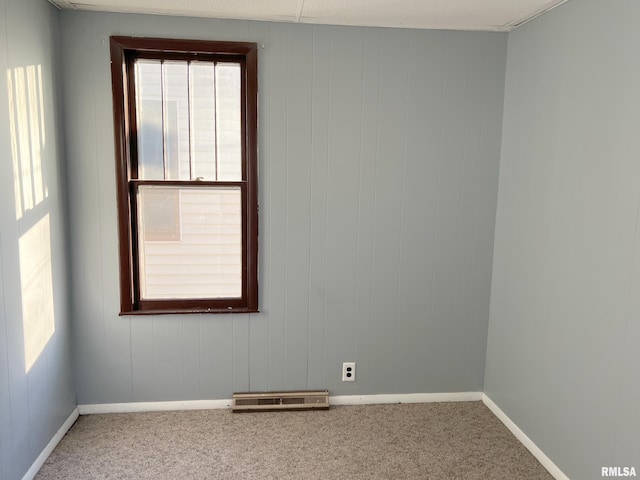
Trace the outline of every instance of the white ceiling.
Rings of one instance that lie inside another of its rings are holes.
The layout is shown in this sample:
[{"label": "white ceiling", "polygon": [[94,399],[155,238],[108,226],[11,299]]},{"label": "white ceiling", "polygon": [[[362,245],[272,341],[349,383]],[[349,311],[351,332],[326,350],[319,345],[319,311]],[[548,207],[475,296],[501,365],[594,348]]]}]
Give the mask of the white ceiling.
[{"label": "white ceiling", "polygon": [[48,0],[55,5],[66,9],[190,16],[323,24],[373,26],[434,29],[508,31],[569,0],[77,0]]}]

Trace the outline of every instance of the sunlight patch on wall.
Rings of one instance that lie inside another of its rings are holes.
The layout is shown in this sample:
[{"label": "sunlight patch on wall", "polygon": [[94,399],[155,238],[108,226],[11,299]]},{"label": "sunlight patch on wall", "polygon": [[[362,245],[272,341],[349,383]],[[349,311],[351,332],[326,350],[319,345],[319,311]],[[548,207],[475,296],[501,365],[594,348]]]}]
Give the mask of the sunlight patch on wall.
[{"label": "sunlight patch on wall", "polygon": [[49,215],[47,214],[19,239],[20,272],[21,282],[25,360],[25,372],[28,373],[43,351],[55,331],[52,270]]},{"label": "sunlight patch on wall", "polygon": [[10,114],[9,116],[14,177],[14,186],[16,205],[16,218],[20,219],[26,211],[31,210],[49,196],[44,180],[43,163],[42,158],[46,140],[45,135],[44,103],[42,69],[40,65],[25,66],[7,70],[7,83]]}]

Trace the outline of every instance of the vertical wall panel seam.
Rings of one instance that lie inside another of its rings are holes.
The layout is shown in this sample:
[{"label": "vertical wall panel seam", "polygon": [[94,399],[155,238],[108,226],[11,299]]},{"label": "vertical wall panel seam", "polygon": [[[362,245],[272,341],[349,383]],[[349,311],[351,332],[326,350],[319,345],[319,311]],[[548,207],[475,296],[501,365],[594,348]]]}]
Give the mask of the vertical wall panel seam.
[{"label": "vertical wall panel seam", "polygon": [[252,315],[250,312],[247,316],[247,366],[246,377],[247,391],[252,391],[251,388],[251,333]]},{"label": "vertical wall panel seam", "polygon": [[[266,384],[269,389],[269,383],[271,367],[270,357],[271,345],[271,322],[267,322],[267,356],[267,375]],[[269,158],[270,166],[268,174],[269,180],[269,206],[272,207],[272,190],[273,168],[271,168],[271,163],[273,159],[272,154],[272,139],[269,139],[268,145],[269,149]],[[268,70],[269,86],[268,92],[269,102],[269,120],[268,118],[269,124],[272,124],[272,111],[271,107],[272,94],[270,82],[271,65]],[[272,267],[272,257],[273,243],[270,237],[269,244],[269,254],[268,258],[269,264],[269,276],[273,276]],[[269,38],[272,39],[272,33],[273,25],[269,25]],[[269,233],[271,236],[272,229],[270,224],[269,229]],[[270,297],[269,304],[271,306],[272,302]],[[273,217],[269,214],[269,221]],[[271,128],[268,133],[271,135]],[[271,289],[269,289],[270,295],[271,293]]]},{"label": "vertical wall panel seam", "polygon": [[313,197],[312,193],[313,185],[313,178],[314,128],[313,99],[315,87],[315,71],[314,67],[315,63],[314,58],[315,48],[316,30],[313,26],[311,37],[311,74],[310,97],[310,139],[309,176],[308,193],[309,191],[308,202],[309,206],[308,229],[309,234],[308,241],[308,255],[307,259],[308,265],[308,276],[307,287],[309,299],[307,305],[307,323],[306,346],[306,385],[308,390],[310,388],[309,375],[309,339],[311,331],[311,295],[312,289],[311,280],[312,276],[311,274],[312,268],[311,264],[312,252],[311,246],[313,235],[312,236],[313,224],[312,220],[313,216]]},{"label": "vertical wall panel seam", "polygon": [[[5,351],[7,362],[7,382],[9,409],[9,421],[10,437],[13,441],[14,424],[13,419],[12,396],[11,387],[11,377],[9,373],[9,369],[10,361],[8,345],[9,339],[9,334],[7,326],[8,320],[5,299],[6,299],[4,283],[5,275],[3,258],[2,257],[4,251],[2,247],[2,237],[0,232],[0,277],[2,280],[0,294],[3,300],[3,312],[5,321],[4,323],[6,346]],[[10,459],[12,463],[8,468],[13,468],[15,453],[13,442],[12,441],[11,448],[14,452],[14,455],[10,455]]]},{"label": "vertical wall panel seam", "polygon": [[198,379],[197,386],[198,398],[202,398],[202,347],[201,343],[202,335],[202,321],[203,321],[200,317],[198,320],[198,339],[199,337],[198,344]]},{"label": "vertical wall panel seam", "polygon": [[[247,391],[251,391],[251,334],[252,314],[248,313],[246,317],[247,319],[247,329],[246,336],[247,348],[246,352],[247,358],[246,362],[247,367],[246,374],[246,379]],[[244,34],[244,41],[250,42],[252,37],[251,28],[251,23],[245,20],[244,24],[246,31]],[[258,146],[257,144],[258,156],[260,151],[259,144],[259,125],[257,125],[258,135],[257,133],[257,138]],[[200,364],[201,353],[199,350],[198,355],[198,369],[200,374],[201,369]],[[259,109],[259,78],[256,88],[257,88],[258,106]],[[259,266],[260,250],[258,245],[258,257],[256,260]],[[260,64],[258,64],[258,76],[260,73]],[[260,291],[258,291],[258,302],[260,298]],[[260,186],[259,183],[259,174],[258,177],[258,190]],[[259,166],[260,159],[258,157],[257,161]],[[259,112],[258,113],[258,123],[260,119]],[[259,215],[259,204],[258,206],[258,217]],[[257,240],[260,241],[259,235]],[[259,227],[258,229],[258,236],[259,234]]]},{"label": "vertical wall panel seam", "polygon": [[[407,60],[404,89],[405,90],[404,121],[403,132],[404,130],[403,155],[400,196],[400,208],[398,236],[398,241],[396,287],[395,297],[396,301],[395,335],[394,356],[396,360],[394,367],[398,367],[400,354],[399,333],[401,325],[400,316],[400,288],[403,246],[403,229],[405,225],[404,219],[405,215],[405,197],[407,165],[408,124],[409,108],[409,96],[410,73],[412,64],[410,55],[411,43],[408,37],[405,49],[407,53]],[[394,379],[395,387],[397,387],[398,375],[393,375]]]},{"label": "vertical wall panel seam", "polygon": [[312,59],[311,65],[312,71],[311,96],[311,141],[310,175],[309,180],[310,204],[309,227],[309,268],[308,289],[309,293],[308,314],[308,324],[306,344],[307,346],[307,388],[310,388],[309,367],[311,326],[311,303],[312,281],[312,264],[311,259],[313,254],[311,246],[313,241],[313,214],[314,210],[313,193],[314,152],[315,148],[314,141],[314,106],[315,76],[315,62],[316,34],[317,30],[315,26],[312,29],[311,55]]},{"label": "vertical wall panel seam", "polygon": [[[269,383],[271,364],[269,353],[271,349],[271,322],[267,321],[266,342],[267,344],[266,359],[267,366],[265,384],[268,389]],[[269,137],[268,144],[269,170],[268,175],[269,180],[268,201],[270,208],[272,204],[272,193],[273,189],[272,176],[272,139]],[[268,119],[270,125],[271,123],[272,112],[271,77],[272,65],[270,63],[267,69],[268,101],[269,110],[268,111]],[[272,228],[271,221],[273,217],[270,212],[268,216],[269,222],[269,243],[268,268],[269,276],[272,276],[272,251],[273,247],[272,234]],[[270,296],[268,302],[269,308],[273,304],[272,299],[272,289],[268,288]],[[272,26],[270,25],[268,29],[268,39],[272,41]],[[272,130],[270,127],[267,132],[271,135]],[[269,310],[269,318],[271,313]]]},{"label": "vertical wall panel seam", "polygon": [[[458,203],[457,212],[458,216],[457,249],[461,249],[463,222],[463,203],[465,183],[465,175],[464,175],[468,151],[467,145],[467,141],[469,137],[469,122],[464,122],[464,132],[462,141],[463,149],[462,160],[461,158],[462,173],[459,180],[460,184],[460,190],[458,198]],[[471,73],[471,66],[472,58],[471,54],[467,53],[466,91],[465,106],[466,118],[470,118],[469,112],[470,108],[470,95],[471,83],[470,79]],[[463,266],[460,254],[456,256],[457,267],[456,271],[455,292],[460,292],[463,281],[462,276]],[[463,323],[465,327],[469,327],[469,318],[457,318],[456,320]],[[469,341],[469,336],[464,340]]]},{"label": "vertical wall panel seam", "polygon": [[[330,178],[329,172],[330,170],[330,152],[331,140],[330,135],[331,129],[327,128],[327,163],[326,167],[327,177],[327,182],[325,190],[325,234],[324,245],[325,253],[324,257],[323,306],[322,344],[323,359],[322,366],[322,379],[323,385],[326,385],[326,339],[325,335],[326,323],[327,299],[326,284],[327,286],[327,258],[328,249],[327,245],[328,239],[329,212],[328,203],[328,189]],[[331,120],[331,98],[332,76],[332,58],[334,38],[334,28],[330,28],[329,33],[329,48],[328,71],[328,85],[327,108],[327,117],[329,123]]]},{"label": "vertical wall panel seam", "polygon": [[155,326],[156,320],[152,318],[151,323],[152,350],[153,370],[153,398],[158,398],[157,393],[158,393],[157,382],[156,354],[156,343]]},{"label": "vertical wall panel seam", "polygon": [[[4,281],[5,277],[4,263],[3,258],[4,254],[4,250],[2,246],[2,237],[0,231],[0,275],[2,287],[1,293],[3,300],[3,304],[5,339],[7,343],[5,351],[7,362],[7,393],[8,395],[10,440],[9,449],[11,455],[9,455],[10,464],[2,466],[10,471],[15,471],[15,459],[16,453],[14,443],[14,424],[12,400],[13,399],[11,378],[9,366],[10,366],[10,359],[8,346],[9,338],[8,321],[6,305],[6,298]],[[5,35],[6,67],[9,68],[9,23],[8,18],[7,3],[3,1],[3,6],[5,13]],[[11,105],[7,104],[7,109],[9,116],[14,114],[9,109]]]},{"label": "vertical wall panel seam", "polygon": [[[284,277],[284,293],[283,332],[283,347],[282,351],[283,363],[283,369],[282,376],[284,384],[287,385],[287,333],[288,289],[289,267],[288,242],[289,224],[289,201],[290,197],[289,174],[289,120],[289,95],[285,95],[285,107],[284,111],[285,117],[285,167],[284,171],[285,175],[284,183],[286,191],[285,198],[285,221],[284,250],[285,254]],[[288,91],[289,81],[290,45],[290,27],[286,24],[286,45],[285,68],[284,76],[285,82],[285,91]]]},{"label": "vertical wall panel seam", "polygon": [[[476,157],[476,164],[477,162],[474,201],[474,223],[472,237],[471,279],[471,287],[474,292],[481,287],[475,283],[476,263],[476,256],[478,248],[477,230],[480,216],[478,199],[480,187],[480,173],[484,156],[485,132],[485,109],[488,101],[486,91],[488,87],[486,82],[487,78],[488,62],[484,59],[480,84],[483,101],[481,102],[480,119],[479,125],[480,131],[478,150]],[[484,355],[485,369],[486,374],[486,357],[488,349],[488,327],[490,312],[486,312],[489,316],[485,319],[487,323],[487,329],[484,341],[485,349]],[[491,290],[493,262],[492,261],[489,281],[489,301],[491,296]],[[495,241],[495,218],[497,207],[497,200],[494,209],[494,243]],[[481,391],[484,391],[485,376],[483,373]],[[491,246],[491,252],[493,252],[493,243]],[[495,186],[499,186],[498,181]]]},{"label": "vertical wall panel seam", "polygon": [[[376,101],[376,124],[375,128],[376,134],[376,143],[375,156],[373,160],[373,197],[372,220],[371,233],[372,231],[371,248],[371,281],[370,286],[371,290],[370,301],[370,311],[373,318],[375,310],[374,305],[375,297],[374,293],[375,281],[375,240],[377,191],[378,171],[379,149],[380,127],[380,91],[381,65],[380,57],[381,57],[380,35],[379,31],[376,31],[377,62],[378,70]],[[369,338],[370,349],[373,341],[373,322],[370,317],[368,330]]]},{"label": "vertical wall panel seam", "polygon": [[185,320],[184,317],[181,321],[181,340],[180,344],[181,348],[181,361],[182,365],[181,371],[182,369],[181,384],[181,392],[183,397],[185,397],[185,355],[184,332],[184,328]]},{"label": "vertical wall panel seam", "polygon": [[[440,116],[440,140],[438,164],[435,198],[435,211],[434,222],[432,258],[435,260],[437,254],[438,244],[438,228],[439,206],[441,175],[441,169],[443,161],[444,151],[444,141],[445,131],[443,127],[446,95],[447,87],[447,62],[445,57],[442,68],[442,75],[441,98],[442,98]],[[436,269],[434,264],[432,272],[431,295],[431,321],[434,321],[436,297]],[[448,31],[445,35],[445,39],[449,36]]]},{"label": "vertical wall panel seam", "polygon": [[[362,40],[362,50],[361,85],[360,92],[361,96],[360,129],[360,142],[359,157],[358,161],[359,179],[357,191],[357,211],[359,220],[361,209],[362,175],[363,151],[364,146],[363,141],[364,106],[365,62],[365,46],[366,42]],[[353,361],[358,362],[358,337],[357,335],[359,323],[359,288],[358,290],[360,266],[359,262],[360,256],[360,226],[359,221],[356,221],[356,249],[355,253],[356,257],[355,282],[355,310],[354,331],[357,333],[354,336],[354,350]]]},{"label": "vertical wall panel seam", "polygon": [[[518,134],[516,151],[512,162],[518,168],[512,168],[513,174],[513,179],[507,181],[513,185],[512,189],[514,198],[513,205],[513,223],[511,229],[511,238],[509,242],[510,251],[507,252],[507,262],[512,263],[511,260],[516,254],[515,247],[520,225],[524,223],[520,212],[521,204],[524,203],[523,198],[523,189],[521,185],[521,173],[523,170],[521,166],[523,162],[523,145],[521,120],[517,119]],[[508,83],[505,82],[505,100],[509,93],[507,90]],[[509,66],[509,56],[507,56],[507,75]]]},{"label": "vertical wall panel seam", "polygon": [[131,372],[130,381],[131,396],[132,400],[135,400],[135,386],[134,382],[133,351],[133,345],[132,322],[129,316],[129,323],[128,327],[129,339],[130,348],[129,350],[130,368]]}]

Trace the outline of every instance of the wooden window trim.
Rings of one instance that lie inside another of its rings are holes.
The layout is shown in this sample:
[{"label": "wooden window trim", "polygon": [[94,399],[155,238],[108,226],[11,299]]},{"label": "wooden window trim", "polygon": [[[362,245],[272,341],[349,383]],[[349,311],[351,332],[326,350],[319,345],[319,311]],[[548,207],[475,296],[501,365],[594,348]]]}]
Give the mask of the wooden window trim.
[{"label": "wooden window trim", "polygon": [[[257,192],[258,178],[257,155],[257,44],[245,42],[222,42],[114,36],[110,39],[116,169],[120,276],[120,315],[137,315],[191,313],[237,313],[258,312],[258,199]],[[163,181],[157,182],[163,185],[198,186],[240,186],[242,194],[242,298],[141,300],[135,255],[137,248],[136,233],[133,229],[133,217],[135,210],[135,191],[140,184],[155,184],[151,181],[137,180],[135,118],[130,110],[133,80],[128,68],[131,56],[173,59],[217,59],[221,61],[242,59],[244,66],[241,118],[243,130],[242,180],[237,182]]]}]

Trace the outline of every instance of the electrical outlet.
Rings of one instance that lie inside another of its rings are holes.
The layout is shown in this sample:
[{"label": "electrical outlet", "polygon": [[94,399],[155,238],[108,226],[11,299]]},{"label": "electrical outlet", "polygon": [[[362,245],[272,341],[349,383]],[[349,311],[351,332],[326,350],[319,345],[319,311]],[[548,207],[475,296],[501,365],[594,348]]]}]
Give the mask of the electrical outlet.
[{"label": "electrical outlet", "polygon": [[355,381],[355,372],[356,366],[355,362],[345,362],[343,363],[342,374],[342,381],[345,382],[351,382]]}]

